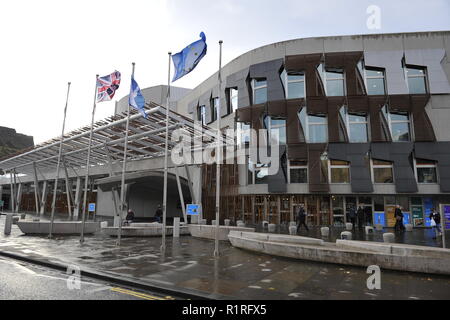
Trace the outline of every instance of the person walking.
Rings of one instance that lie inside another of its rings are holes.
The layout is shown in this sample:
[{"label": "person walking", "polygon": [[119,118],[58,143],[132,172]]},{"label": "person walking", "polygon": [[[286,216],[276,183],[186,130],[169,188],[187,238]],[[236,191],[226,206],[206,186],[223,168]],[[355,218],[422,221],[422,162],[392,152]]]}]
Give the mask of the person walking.
[{"label": "person walking", "polygon": [[304,205],[302,204],[301,204],[297,212],[297,231],[298,233],[302,225],[306,228],[307,231],[310,231],[309,230],[306,224],[306,213],[304,209]]},{"label": "person walking", "polygon": [[359,229],[363,229],[362,228],[364,224],[364,211],[362,207],[363,206],[359,206],[357,211],[358,225]]},{"label": "person walking", "polygon": [[355,229],[356,221],[356,211],[354,205],[351,205],[351,207],[349,209],[348,217],[353,227],[353,231]]},{"label": "person walking", "polygon": [[372,214],[372,210],[370,206],[366,206],[364,209],[365,213],[365,219],[366,225],[371,226],[373,222]]},{"label": "person walking", "polygon": [[161,218],[163,214],[161,207],[161,205],[158,205],[157,209],[155,213],[155,217],[157,222],[160,223],[161,223]]},{"label": "person walking", "polygon": [[132,209],[128,209],[127,215],[125,221],[124,220],[124,225],[130,225],[130,223],[132,223],[134,219],[134,213]]},{"label": "person walking", "polygon": [[398,205],[396,205],[394,216],[396,220],[396,222],[394,228],[395,231],[404,231],[405,229],[405,228],[403,224],[403,214],[400,206]]},{"label": "person walking", "polygon": [[434,235],[433,239],[436,239],[438,235],[441,236],[442,234],[440,226],[441,219],[440,214],[435,210],[437,209],[433,208],[432,209],[431,213],[429,217],[431,221],[432,229],[433,227],[435,236]]}]

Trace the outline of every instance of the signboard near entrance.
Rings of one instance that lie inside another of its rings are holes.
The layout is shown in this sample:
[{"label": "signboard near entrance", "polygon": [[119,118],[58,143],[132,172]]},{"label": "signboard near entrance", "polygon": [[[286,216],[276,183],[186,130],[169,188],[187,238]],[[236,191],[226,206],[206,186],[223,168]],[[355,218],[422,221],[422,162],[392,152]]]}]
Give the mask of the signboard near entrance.
[{"label": "signboard near entrance", "polygon": [[198,204],[187,204],[186,209],[187,216],[188,215],[199,215],[201,210],[201,206]]},{"label": "signboard near entrance", "polygon": [[442,225],[444,228],[444,230],[450,230],[450,204],[444,204],[441,206],[442,214],[443,218]]},{"label": "signboard near entrance", "polygon": [[413,221],[414,226],[417,227],[422,227],[424,226],[423,211],[422,206],[412,206],[411,209]]},{"label": "signboard near entrance", "polygon": [[95,212],[96,204],[94,203],[89,203],[88,207],[88,211],[91,212]]},{"label": "signboard near entrance", "polygon": [[395,211],[395,206],[386,206],[386,210],[387,226],[390,227],[394,227],[396,222],[395,215],[394,217]]}]

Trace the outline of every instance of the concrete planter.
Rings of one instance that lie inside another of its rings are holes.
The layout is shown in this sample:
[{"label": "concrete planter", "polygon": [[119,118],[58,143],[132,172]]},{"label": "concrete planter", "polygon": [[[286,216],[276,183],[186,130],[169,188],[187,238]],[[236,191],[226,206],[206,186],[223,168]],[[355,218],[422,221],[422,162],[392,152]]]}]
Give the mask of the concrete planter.
[{"label": "concrete planter", "polygon": [[230,219],[225,219],[224,222],[225,226],[229,226],[230,224]]},{"label": "concrete planter", "polygon": [[413,231],[413,225],[411,224],[405,224],[405,230],[409,232]]},{"label": "concrete planter", "polygon": [[274,232],[276,231],[276,225],[274,224],[269,224],[268,227],[268,231],[273,233]]},{"label": "concrete planter", "polygon": [[373,234],[374,232],[374,230],[372,226],[365,226],[365,233],[369,235],[369,234]]},{"label": "concrete planter", "polygon": [[352,233],[348,231],[345,231],[341,232],[341,239],[347,240],[351,240],[352,238]]},{"label": "concrete planter", "polygon": [[389,243],[394,243],[395,241],[395,235],[392,233],[384,233],[383,236],[383,241]]},{"label": "concrete planter", "polygon": [[289,234],[292,235],[296,235],[297,233],[297,227],[295,226],[290,226],[289,229]]},{"label": "concrete planter", "polygon": [[446,249],[398,244],[390,244],[379,242],[344,240],[337,240],[336,244],[317,239],[297,236],[277,235],[266,233],[231,231],[228,236],[231,243],[234,247],[266,254],[296,259],[344,265],[360,266],[365,269],[370,265],[377,265],[382,269],[450,275],[450,250]]},{"label": "concrete planter", "polygon": [[[121,237],[157,237],[162,235],[162,224],[155,226],[151,227],[133,226],[126,226],[122,228]],[[116,237],[118,236],[118,227],[108,227],[101,229],[105,234],[109,236]],[[180,235],[188,235],[189,233],[188,227],[184,226],[180,226]],[[166,226],[166,235],[173,235],[173,226]]]},{"label": "concrete planter", "polygon": [[321,230],[321,236],[324,237],[328,237],[329,235],[329,227],[323,227],[319,230]]},{"label": "concrete planter", "polygon": [[347,231],[351,231],[353,228],[353,227],[352,223],[347,223],[345,224],[346,228]]},{"label": "concrete planter", "polygon": [[[20,220],[16,223],[21,231],[26,234],[45,235],[49,234],[50,230],[50,221],[34,222],[36,221],[22,221]],[[62,235],[67,235],[80,234],[82,227],[82,222],[78,221],[55,221],[53,225],[53,234]],[[85,222],[85,227],[84,234],[90,234],[94,233],[100,229],[100,222]]]},{"label": "concrete planter", "polygon": [[[192,224],[188,225],[189,231],[193,237],[201,238],[206,239],[215,239],[216,231],[216,226],[208,225],[195,225]],[[238,227],[230,226],[219,226],[219,240],[225,241],[228,240],[228,235],[230,231],[238,231],[253,232],[256,230],[253,228]]]}]

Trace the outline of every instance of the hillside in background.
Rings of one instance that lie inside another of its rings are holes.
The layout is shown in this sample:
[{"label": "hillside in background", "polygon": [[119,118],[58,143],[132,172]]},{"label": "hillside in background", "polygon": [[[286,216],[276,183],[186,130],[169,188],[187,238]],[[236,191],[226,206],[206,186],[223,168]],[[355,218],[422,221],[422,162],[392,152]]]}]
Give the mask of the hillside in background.
[{"label": "hillside in background", "polygon": [[10,154],[14,153],[23,149],[29,148],[34,146],[34,141],[32,136],[28,136],[23,134],[17,133],[15,129],[4,127],[0,127],[0,158],[4,157]]}]

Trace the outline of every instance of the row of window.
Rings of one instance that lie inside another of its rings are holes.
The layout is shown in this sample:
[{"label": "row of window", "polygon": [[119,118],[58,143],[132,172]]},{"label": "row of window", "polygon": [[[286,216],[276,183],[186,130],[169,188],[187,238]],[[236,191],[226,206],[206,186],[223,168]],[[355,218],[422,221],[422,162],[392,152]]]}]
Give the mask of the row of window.
[{"label": "row of window", "polygon": [[[338,160],[329,160],[325,154],[321,159],[321,168],[323,180],[322,183],[335,183],[339,184],[351,182],[350,162]],[[367,161],[370,165],[373,183],[379,184],[388,183],[394,183],[394,175],[392,162],[373,159],[371,161],[367,156]],[[438,175],[436,162],[422,159],[415,159],[414,163],[416,179],[418,183],[438,183]],[[306,161],[289,161],[287,168],[287,183],[308,183],[308,166]],[[267,184],[268,169],[267,165],[255,164],[249,161],[248,166],[249,169],[248,184]]]},{"label": "row of window", "polygon": [[[361,114],[349,113],[344,105],[340,110],[340,128],[347,137],[346,141],[353,143],[365,143],[370,141],[370,135],[368,115]],[[402,142],[413,141],[410,117],[408,113],[394,112],[390,112],[386,105],[382,110],[383,123],[384,123],[383,129],[387,130],[386,134],[391,136],[393,142]],[[328,126],[327,115],[311,115],[307,113],[307,108],[305,107],[298,112],[298,117],[304,132],[306,143],[328,143]],[[279,144],[283,145],[286,144],[286,119],[268,116],[264,116],[264,124],[269,133],[273,136],[274,131],[278,131],[279,140]],[[249,142],[249,134],[247,130],[251,127],[247,124],[239,123],[237,125],[241,132],[240,142]]]},{"label": "row of window", "polygon": [[[317,70],[324,84],[325,92],[326,96],[345,96],[346,90],[345,83],[345,73],[343,69],[327,68],[323,63],[317,66]],[[358,69],[363,77],[368,95],[384,95],[388,93],[387,89],[384,69],[365,66],[362,60],[358,65]],[[306,87],[305,74],[302,72],[287,72],[283,70],[280,75],[284,87],[286,99],[304,98],[306,95]],[[428,92],[427,83],[426,68],[407,65],[403,61],[403,66],[404,74],[410,94],[424,94]],[[252,104],[258,104],[267,102],[267,83],[266,79],[252,79],[251,83],[252,93]],[[217,119],[217,109],[218,99],[214,98],[210,101],[209,106],[203,105],[197,107],[197,120],[206,125],[206,108],[210,109],[212,123]],[[238,107],[238,90],[232,88],[227,91],[228,97],[227,114],[235,112]]]},{"label": "row of window", "polygon": [[[345,73],[343,69],[327,68],[323,63],[316,68],[323,82],[326,96],[346,96],[345,77]],[[365,67],[361,61],[358,65],[360,72],[363,77],[368,95],[384,95],[388,93],[386,83],[384,69],[377,68]],[[304,98],[306,94],[305,74],[301,72],[287,72],[283,70],[280,75],[285,91],[285,95],[287,99]],[[405,76],[410,94],[423,94],[427,93],[427,87],[426,68],[409,66],[404,64],[404,68]],[[252,79],[253,105],[267,102],[267,83],[265,79]],[[237,108],[237,90],[233,90],[230,94],[235,97],[234,101],[230,99],[233,111]]]}]

